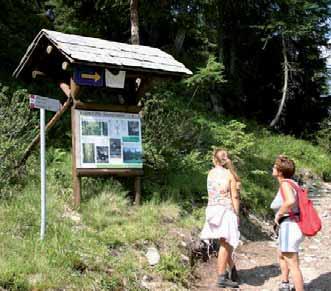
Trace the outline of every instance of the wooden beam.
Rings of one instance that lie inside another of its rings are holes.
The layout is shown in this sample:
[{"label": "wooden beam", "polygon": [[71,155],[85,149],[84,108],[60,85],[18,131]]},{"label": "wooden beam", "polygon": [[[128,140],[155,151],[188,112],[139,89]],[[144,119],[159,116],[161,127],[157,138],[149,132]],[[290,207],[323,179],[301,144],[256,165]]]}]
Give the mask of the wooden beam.
[{"label": "wooden beam", "polygon": [[136,205],[140,205],[141,203],[141,177],[137,176],[136,178],[135,176],[134,183],[134,189],[135,197],[134,204]]},{"label": "wooden beam", "polygon": [[80,86],[76,83],[75,82],[73,79],[73,78],[70,79],[70,83],[71,97],[74,99],[72,100],[77,100],[78,102],[78,99],[77,99],[80,88]]},{"label": "wooden beam", "polygon": [[42,77],[46,76],[46,73],[45,73],[41,71],[36,70],[32,71],[32,78],[35,79],[40,76]]},{"label": "wooden beam", "polygon": [[62,70],[67,71],[69,69],[70,65],[68,62],[63,62],[62,65]]},{"label": "wooden beam", "polygon": [[80,87],[76,84],[72,78],[71,77],[70,84],[70,95],[72,98],[74,103],[71,109],[71,115],[72,149],[72,173],[73,195],[73,203],[75,207],[79,207],[81,199],[81,178],[82,177],[78,176],[77,170],[76,157],[76,149],[77,137],[76,137],[78,133],[77,131],[79,127],[78,125],[77,114],[75,107],[77,100],[77,96],[79,92]]},{"label": "wooden beam", "polygon": [[142,81],[141,82],[139,87],[137,91],[137,97],[139,98],[143,97],[147,90],[151,87],[152,83],[153,80],[150,78],[144,78],[140,80]]},{"label": "wooden beam", "polygon": [[141,107],[134,105],[120,105],[104,104],[90,103],[86,103],[79,101],[75,101],[75,108],[79,109],[88,110],[106,111],[119,112],[135,113],[139,113],[141,109]]},{"label": "wooden beam", "polygon": [[48,45],[46,49],[47,54],[51,54],[53,50],[53,46],[49,45]]},{"label": "wooden beam", "polygon": [[67,97],[70,98],[71,98],[71,90],[69,85],[63,82],[59,84],[59,86]]},{"label": "wooden beam", "polygon": [[111,176],[132,176],[142,176],[144,172],[143,173],[143,169],[120,169],[100,168],[78,168],[77,171],[78,176]]},{"label": "wooden beam", "polygon": [[[64,113],[70,106],[72,102],[72,101],[71,97],[69,97],[62,107],[60,111],[56,112],[56,113],[47,124],[46,127],[46,132],[50,130],[60,118]],[[40,134],[38,134],[29,145],[24,152],[22,157],[18,164],[16,166],[17,168],[21,166],[24,163],[31,153],[34,147],[39,143],[40,139]]]},{"label": "wooden beam", "polygon": [[77,113],[74,107],[74,105],[71,109],[71,120],[72,140],[72,175],[73,195],[73,203],[75,207],[79,207],[80,206],[81,196],[81,179],[77,172],[76,155],[76,147],[77,139],[76,141],[77,123]]}]

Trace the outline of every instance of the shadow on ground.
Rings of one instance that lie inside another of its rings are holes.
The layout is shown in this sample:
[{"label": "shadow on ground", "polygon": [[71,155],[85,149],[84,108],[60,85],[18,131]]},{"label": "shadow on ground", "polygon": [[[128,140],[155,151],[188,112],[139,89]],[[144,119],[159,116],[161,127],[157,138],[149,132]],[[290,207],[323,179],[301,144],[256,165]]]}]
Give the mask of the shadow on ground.
[{"label": "shadow on ground", "polygon": [[314,291],[327,291],[331,290],[331,272],[329,272],[324,274],[323,274],[318,277],[305,286],[305,290]]},{"label": "shadow on ground", "polygon": [[241,239],[245,239],[251,241],[259,241],[270,240],[272,234],[269,230],[268,233],[266,230],[262,229],[261,225],[257,223],[256,219],[249,219],[246,217],[241,217],[240,220],[240,224],[239,228],[241,236]]},{"label": "shadow on ground", "polygon": [[274,277],[279,276],[280,272],[278,265],[274,264],[270,264],[272,265],[260,266],[249,269],[247,269],[239,270],[238,272],[241,279],[241,283],[244,284],[254,286],[261,286],[268,280],[272,277]]}]

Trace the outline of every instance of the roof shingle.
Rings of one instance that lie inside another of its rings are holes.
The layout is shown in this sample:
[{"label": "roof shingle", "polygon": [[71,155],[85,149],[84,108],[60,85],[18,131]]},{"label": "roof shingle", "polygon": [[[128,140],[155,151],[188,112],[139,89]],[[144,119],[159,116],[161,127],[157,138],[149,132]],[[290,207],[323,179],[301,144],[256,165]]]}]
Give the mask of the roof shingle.
[{"label": "roof shingle", "polygon": [[28,49],[20,64],[14,73],[15,76],[18,76],[32,52],[34,48],[38,46],[38,43],[43,36],[47,37],[54,46],[58,48],[71,63],[90,63],[99,64],[105,66],[118,67],[122,69],[132,69],[137,70],[141,69],[154,72],[185,75],[190,75],[193,73],[171,55],[157,48],[139,45],[133,45],[77,35],[69,34],[44,29],[42,29]]}]

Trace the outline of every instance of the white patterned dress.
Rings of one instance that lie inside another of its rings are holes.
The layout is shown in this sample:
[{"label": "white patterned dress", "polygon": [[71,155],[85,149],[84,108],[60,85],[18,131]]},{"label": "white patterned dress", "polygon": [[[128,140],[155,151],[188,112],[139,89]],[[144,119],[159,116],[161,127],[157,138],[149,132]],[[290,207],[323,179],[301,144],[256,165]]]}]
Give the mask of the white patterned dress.
[{"label": "white patterned dress", "polygon": [[223,238],[234,248],[238,247],[240,234],[238,227],[238,220],[233,208],[230,189],[230,171],[222,167],[216,167],[209,172],[207,180],[208,198],[208,205],[206,209],[206,218],[204,226],[199,237],[203,240],[218,239]]}]

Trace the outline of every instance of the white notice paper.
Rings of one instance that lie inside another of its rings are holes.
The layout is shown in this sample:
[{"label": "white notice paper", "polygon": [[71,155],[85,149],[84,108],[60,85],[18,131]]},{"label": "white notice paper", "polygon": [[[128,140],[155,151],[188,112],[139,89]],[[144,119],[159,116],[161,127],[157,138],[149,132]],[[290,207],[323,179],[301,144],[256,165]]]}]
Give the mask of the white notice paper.
[{"label": "white notice paper", "polygon": [[125,79],[126,73],[125,71],[118,71],[118,72],[116,75],[114,72],[114,74],[107,69],[105,69],[105,77],[106,85],[107,87],[116,88],[124,88]]}]

